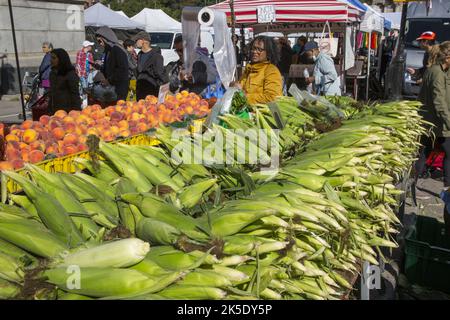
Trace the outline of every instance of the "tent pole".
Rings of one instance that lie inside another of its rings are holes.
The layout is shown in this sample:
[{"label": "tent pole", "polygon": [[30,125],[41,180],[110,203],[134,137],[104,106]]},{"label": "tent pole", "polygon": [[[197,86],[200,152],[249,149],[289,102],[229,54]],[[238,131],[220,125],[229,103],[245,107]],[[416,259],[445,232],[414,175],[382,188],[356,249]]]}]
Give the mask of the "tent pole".
[{"label": "tent pole", "polygon": [[9,12],[11,23],[11,27],[13,39],[14,48],[15,54],[16,64],[18,76],[18,80],[20,92],[20,99],[22,107],[22,112],[23,120],[26,120],[26,115],[24,99],[22,83],[21,76],[19,59],[18,52],[16,36],[15,29],[13,13],[11,0],[8,0]]},{"label": "tent pole", "polygon": [[366,89],[366,99],[368,102],[369,98],[369,92],[370,74],[371,55],[371,45],[372,35],[372,31],[370,31],[369,34],[369,40],[368,51],[367,70]]},{"label": "tent pole", "polygon": [[342,73],[341,77],[341,81],[343,93],[343,95],[345,95],[347,91],[346,84],[346,64],[347,48],[346,44],[347,40],[347,25],[345,25],[344,28],[345,28],[343,40],[343,60],[341,64],[341,71]]}]

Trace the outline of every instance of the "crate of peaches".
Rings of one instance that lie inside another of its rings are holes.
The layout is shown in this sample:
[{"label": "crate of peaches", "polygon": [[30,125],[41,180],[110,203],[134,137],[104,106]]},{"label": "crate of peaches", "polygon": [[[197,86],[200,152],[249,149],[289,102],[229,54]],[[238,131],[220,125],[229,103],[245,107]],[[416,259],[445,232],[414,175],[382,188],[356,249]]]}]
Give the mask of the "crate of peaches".
[{"label": "crate of peaches", "polygon": [[69,112],[60,109],[53,116],[44,115],[37,121],[27,120],[20,124],[16,124],[5,130],[4,124],[0,124],[0,134],[3,141],[3,158],[0,164],[0,170],[17,170],[23,167],[26,162],[38,163],[48,159],[58,158],[87,151],[87,137],[94,134],[104,141],[109,142],[122,138],[129,138],[146,132],[162,124],[166,125],[185,121],[187,119],[200,119],[206,117],[209,113],[210,109],[208,101],[202,99],[196,94],[184,91],[176,95],[167,96],[164,103],[158,103],[158,98],[149,95],[146,99],[137,102],[123,101],[118,101],[116,105],[103,109],[98,105],[91,105],[81,111],[73,110]]}]

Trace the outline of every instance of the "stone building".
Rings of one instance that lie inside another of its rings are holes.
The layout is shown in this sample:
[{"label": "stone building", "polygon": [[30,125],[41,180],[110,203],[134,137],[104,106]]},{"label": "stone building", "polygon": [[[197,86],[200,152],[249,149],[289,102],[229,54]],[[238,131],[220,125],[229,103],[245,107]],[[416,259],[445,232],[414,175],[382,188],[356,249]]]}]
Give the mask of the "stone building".
[{"label": "stone building", "polygon": [[[35,72],[42,59],[42,42],[47,41],[52,42],[55,48],[63,48],[67,50],[71,56],[73,61],[77,50],[79,50],[85,37],[84,16],[84,1],[74,0],[48,0],[44,1],[30,0],[16,0],[12,1],[18,51],[20,64],[22,72],[29,71]],[[0,0],[0,57],[3,56],[0,66],[2,66],[3,72],[2,80],[3,94],[10,93],[16,93],[18,89],[16,72],[10,72],[16,67],[10,17],[8,4],[8,0]],[[12,84],[10,79],[5,80],[5,67],[8,71],[8,74],[15,77]]]},{"label": "stone building", "polygon": [[361,1],[364,2],[370,5],[375,9],[379,9],[380,12],[387,12],[385,13],[394,12],[401,12],[402,8],[402,3],[395,2],[392,0],[365,0]]}]

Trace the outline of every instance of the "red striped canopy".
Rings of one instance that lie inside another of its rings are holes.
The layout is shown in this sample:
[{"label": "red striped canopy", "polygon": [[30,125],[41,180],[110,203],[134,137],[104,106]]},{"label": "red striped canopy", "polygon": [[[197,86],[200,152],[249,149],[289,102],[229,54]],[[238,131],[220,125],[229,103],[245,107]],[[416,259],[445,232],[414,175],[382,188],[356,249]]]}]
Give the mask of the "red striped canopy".
[{"label": "red striped canopy", "polygon": [[[257,10],[257,6],[272,5],[275,7],[276,17],[276,22],[288,23],[291,22],[339,22],[343,23],[360,21],[360,18],[363,12],[348,3],[342,2],[338,0],[298,0],[294,1],[288,0],[277,0],[273,1],[267,0],[234,0],[234,8],[236,20],[236,24],[245,24],[249,25],[258,23]],[[225,12],[228,17],[231,17],[230,0],[225,1],[209,7],[211,8]]]}]

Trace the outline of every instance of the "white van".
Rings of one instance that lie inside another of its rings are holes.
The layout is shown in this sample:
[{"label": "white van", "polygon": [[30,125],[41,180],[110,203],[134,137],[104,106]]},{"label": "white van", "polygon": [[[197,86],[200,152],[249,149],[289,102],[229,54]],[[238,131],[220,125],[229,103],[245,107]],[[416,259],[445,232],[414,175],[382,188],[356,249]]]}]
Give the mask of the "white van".
[{"label": "white van", "polygon": [[[149,32],[151,38],[151,42],[152,46],[157,46],[161,49],[164,60],[164,67],[171,62],[176,61],[180,58],[174,50],[174,41],[177,36],[182,35],[182,31],[171,31],[167,31]],[[208,30],[201,30],[201,46],[207,48],[210,53],[213,53],[214,40],[212,32]]]}]

